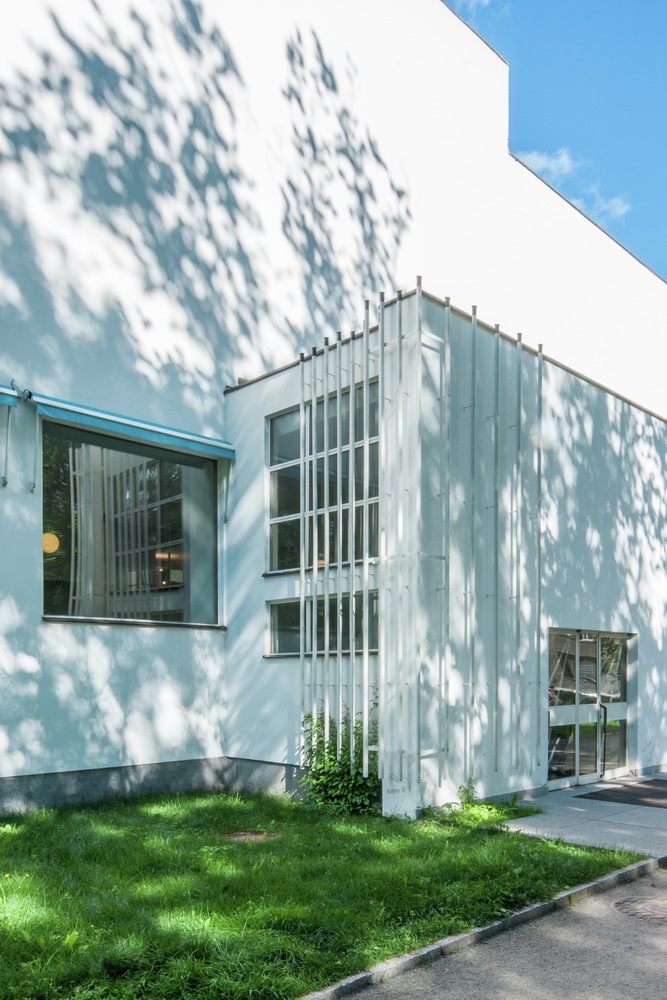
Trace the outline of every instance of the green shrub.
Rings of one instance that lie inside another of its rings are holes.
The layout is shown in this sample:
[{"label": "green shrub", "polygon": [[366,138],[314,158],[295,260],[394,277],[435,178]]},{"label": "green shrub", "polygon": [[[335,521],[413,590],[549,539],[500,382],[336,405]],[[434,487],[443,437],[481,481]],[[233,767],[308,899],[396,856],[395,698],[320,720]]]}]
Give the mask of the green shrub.
[{"label": "green shrub", "polygon": [[[341,726],[341,748],[338,752],[338,727],[333,719],[329,719],[328,737],[325,733],[325,717],[322,709],[315,718],[311,714],[304,719],[305,773],[302,783],[308,800],[335,813],[377,815],[381,814],[382,794],[376,752],[369,752],[368,777],[363,775],[363,718],[358,716],[353,729],[349,713],[346,709]],[[377,744],[377,721],[371,717],[369,724],[369,744]],[[352,753],[350,747],[352,735],[354,739],[354,747]]]},{"label": "green shrub", "polygon": [[478,800],[476,789],[474,783],[474,777],[472,774],[465,784],[461,784],[458,788],[458,794],[460,806],[463,808],[469,807],[476,804]]}]

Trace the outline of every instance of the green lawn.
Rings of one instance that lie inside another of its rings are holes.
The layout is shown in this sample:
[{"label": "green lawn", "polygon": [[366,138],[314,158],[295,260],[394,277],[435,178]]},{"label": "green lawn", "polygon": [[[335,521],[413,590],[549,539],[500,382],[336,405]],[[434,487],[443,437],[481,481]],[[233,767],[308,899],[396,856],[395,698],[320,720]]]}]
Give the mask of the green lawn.
[{"label": "green lawn", "polygon": [[[161,798],[0,818],[0,996],[4,1000],[134,998],[293,998],[395,955],[494,919],[636,860],[634,855],[549,842],[502,831],[498,825],[518,810],[474,805],[457,814],[432,814],[416,822],[336,817],[283,798],[210,795]],[[272,835],[260,840],[231,840],[228,835],[247,831]]]}]

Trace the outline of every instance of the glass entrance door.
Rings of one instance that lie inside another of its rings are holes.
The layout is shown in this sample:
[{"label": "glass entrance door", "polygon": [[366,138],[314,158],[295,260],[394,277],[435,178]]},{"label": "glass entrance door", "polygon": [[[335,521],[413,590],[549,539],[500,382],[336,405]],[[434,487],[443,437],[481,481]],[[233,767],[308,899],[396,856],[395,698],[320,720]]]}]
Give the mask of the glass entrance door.
[{"label": "glass entrance door", "polygon": [[596,781],[605,774],[622,772],[626,768],[627,670],[627,637],[580,631],[551,631],[549,646],[549,707],[548,780],[553,787]]}]

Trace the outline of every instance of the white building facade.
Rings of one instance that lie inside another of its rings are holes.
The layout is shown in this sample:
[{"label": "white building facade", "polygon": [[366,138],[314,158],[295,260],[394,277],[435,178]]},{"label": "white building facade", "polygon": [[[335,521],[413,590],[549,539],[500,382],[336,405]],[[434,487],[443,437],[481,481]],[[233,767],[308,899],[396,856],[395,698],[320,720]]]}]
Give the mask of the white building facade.
[{"label": "white building facade", "polygon": [[[346,712],[363,720],[364,735],[377,718],[379,734],[365,745],[365,755],[378,754],[386,810],[413,813],[424,806],[451,800],[470,778],[484,796],[551,788],[660,767],[653,751],[664,740],[665,496],[667,429],[664,422],[484,324],[417,289],[378,306],[379,321],[350,339],[335,338],[286,369],[227,391],[229,430],[248,450],[235,469],[228,555],[232,590],[230,614],[240,627],[229,638],[230,704],[246,699],[246,685],[271,688],[295,707],[292,717],[270,713],[239,735],[238,754],[243,757],[261,740],[267,753],[291,745],[297,763],[302,717],[319,712],[339,723]],[[245,530],[233,530],[238,508]],[[254,579],[247,573],[250,564],[263,568]]]},{"label": "white building facade", "polygon": [[[380,23],[374,3],[251,2],[232,6],[181,3],[138,17],[126,3],[104,12],[86,0],[56,21],[38,0],[4,32],[0,139],[0,803],[4,809],[165,788],[290,787],[297,781],[304,714],[361,718],[365,759],[378,754],[386,810],[407,812],[450,799],[472,777],[480,794],[497,795],[667,765],[665,626],[667,608],[666,445],[660,350],[667,312],[667,285],[512,157],[507,148],[507,64],[438,0],[390,1]],[[423,94],[439,95],[435,117]]]}]

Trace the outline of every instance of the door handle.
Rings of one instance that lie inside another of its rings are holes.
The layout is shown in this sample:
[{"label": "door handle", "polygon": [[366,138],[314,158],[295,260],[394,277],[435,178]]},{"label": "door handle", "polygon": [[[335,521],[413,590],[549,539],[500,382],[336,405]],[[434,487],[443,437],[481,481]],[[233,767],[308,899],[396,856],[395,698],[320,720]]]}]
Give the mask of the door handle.
[{"label": "door handle", "polygon": [[601,701],[598,702],[599,718],[601,712],[602,718],[602,753],[601,768],[599,776],[603,778],[606,768],[606,749],[607,727],[608,706]]}]

